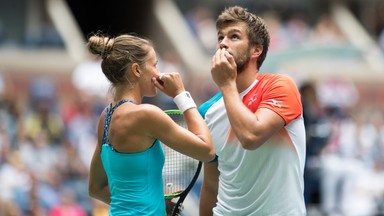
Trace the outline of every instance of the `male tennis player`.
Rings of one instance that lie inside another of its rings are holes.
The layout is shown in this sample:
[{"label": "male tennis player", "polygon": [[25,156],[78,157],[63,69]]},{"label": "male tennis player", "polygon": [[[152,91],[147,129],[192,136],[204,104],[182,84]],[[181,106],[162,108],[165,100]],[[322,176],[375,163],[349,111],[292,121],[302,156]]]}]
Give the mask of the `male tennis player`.
[{"label": "male tennis player", "polygon": [[264,216],[268,215],[295,216],[306,215],[303,193],[303,175],[305,155],[305,135],[300,94],[293,80],[287,76],[274,74],[261,74],[259,70],[267,54],[270,38],[266,25],[261,18],[249,12],[244,8],[236,6],[225,9],[218,18],[216,24],[218,32],[218,49],[212,60],[211,76],[221,92],[200,106],[199,111],[203,116],[210,130],[215,148],[217,157],[217,161],[204,163],[204,176],[200,201],[200,216],[212,215],[219,216]]}]

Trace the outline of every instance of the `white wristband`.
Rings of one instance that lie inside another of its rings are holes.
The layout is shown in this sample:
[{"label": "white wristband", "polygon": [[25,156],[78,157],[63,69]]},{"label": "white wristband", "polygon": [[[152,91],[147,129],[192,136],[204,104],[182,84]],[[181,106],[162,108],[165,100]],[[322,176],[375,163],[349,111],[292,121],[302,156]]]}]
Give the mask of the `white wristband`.
[{"label": "white wristband", "polygon": [[191,108],[195,108],[197,107],[192,97],[188,91],[185,91],[175,96],[173,100],[181,112],[183,113],[187,110]]}]

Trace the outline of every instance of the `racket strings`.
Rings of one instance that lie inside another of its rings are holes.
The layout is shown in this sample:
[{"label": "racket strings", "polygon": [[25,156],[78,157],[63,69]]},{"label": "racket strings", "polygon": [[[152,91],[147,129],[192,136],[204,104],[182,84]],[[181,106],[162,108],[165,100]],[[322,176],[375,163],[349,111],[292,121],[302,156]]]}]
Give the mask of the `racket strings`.
[{"label": "racket strings", "polygon": [[171,194],[184,191],[188,186],[193,178],[197,168],[198,162],[171,149],[167,147],[163,147],[168,150],[165,154],[166,159],[163,170],[163,179],[165,187],[165,194]]},{"label": "racket strings", "polygon": [[[199,161],[178,152],[170,148],[162,143],[165,156],[165,162],[163,170],[164,191],[166,195],[175,194],[180,193],[186,189],[191,182],[196,172],[198,165]],[[185,123],[182,115],[169,115],[173,120],[180,125],[185,128],[187,127]]]}]

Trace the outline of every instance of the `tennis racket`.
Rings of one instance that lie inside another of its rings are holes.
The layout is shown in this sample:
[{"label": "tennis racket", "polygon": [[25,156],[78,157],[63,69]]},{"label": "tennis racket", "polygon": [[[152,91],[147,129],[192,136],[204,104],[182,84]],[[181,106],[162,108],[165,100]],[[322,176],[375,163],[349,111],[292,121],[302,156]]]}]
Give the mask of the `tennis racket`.
[{"label": "tennis racket", "polygon": [[[172,212],[172,216],[178,215],[180,211],[179,208],[180,207],[197,180],[201,170],[202,166],[202,162],[186,155],[180,153],[174,150],[163,143],[162,145],[165,157],[165,161],[162,173],[163,177],[165,199],[169,199],[178,198],[177,202],[174,207]],[[166,110],[165,113],[169,115],[177,124],[187,129],[187,125],[184,119],[182,112],[178,110]]]}]

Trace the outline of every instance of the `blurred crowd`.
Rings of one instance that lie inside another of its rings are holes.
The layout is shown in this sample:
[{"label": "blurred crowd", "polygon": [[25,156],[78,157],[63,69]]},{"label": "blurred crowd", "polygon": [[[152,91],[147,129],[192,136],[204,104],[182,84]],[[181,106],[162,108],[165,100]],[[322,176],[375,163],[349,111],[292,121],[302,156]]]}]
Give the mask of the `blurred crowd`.
[{"label": "blurred crowd", "polygon": [[[20,91],[12,75],[4,72],[0,76],[0,216],[107,216],[108,206],[95,200],[90,199],[88,195],[88,174],[90,161],[96,144],[96,127],[99,115],[108,101],[108,86],[103,77],[95,78],[102,74],[99,67],[100,61],[91,59],[84,62],[72,72],[68,81],[70,95],[64,93],[55,83],[58,78],[44,77],[33,77],[24,88],[27,100],[20,101]],[[295,76],[302,95],[305,123],[307,134],[307,157],[305,171],[305,197],[309,215],[349,215],[363,216],[384,215],[384,106],[377,101],[361,103],[362,99],[354,82],[346,78],[330,79],[315,81]],[[320,17],[315,24],[310,24],[298,14],[282,21],[276,13],[261,14],[269,26],[272,38],[270,53],[307,45],[327,45],[348,43],[330,17],[325,15]],[[169,70],[183,72],[183,79],[199,104],[215,94],[217,90],[207,77],[194,78],[192,73],[188,73],[172,52],[165,52],[160,57],[160,70],[165,72]],[[186,16],[191,29],[208,53],[213,53],[216,42],[214,14],[205,8],[194,8]],[[174,107],[172,100],[160,93],[157,97],[144,101],[156,104],[165,109]],[[184,214],[189,213],[186,208]]]},{"label": "blurred crowd", "polygon": [[[317,215],[342,215],[371,216],[384,214],[384,117],[383,110],[371,105],[354,104],[341,106],[341,102],[332,104],[321,101],[319,92],[326,92],[329,86],[309,82],[303,84],[300,89],[301,90],[307,136],[307,156],[304,176],[305,198],[308,212]],[[337,82],[338,87],[345,89],[347,83]],[[348,91],[354,91],[350,87]]]},{"label": "blurred crowd", "polygon": [[88,198],[88,175],[89,165],[96,141],[96,131],[97,119],[104,102],[92,96],[82,95],[80,91],[71,103],[60,104],[60,97],[54,81],[43,77],[32,80],[28,86],[28,101],[21,102],[18,98],[17,86],[12,86],[11,80],[7,79],[7,85],[3,86],[1,93],[0,110],[0,192],[0,215],[9,216],[13,215],[17,216],[32,215],[40,216],[49,215],[74,215],[107,215],[99,213],[106,207]]}]

